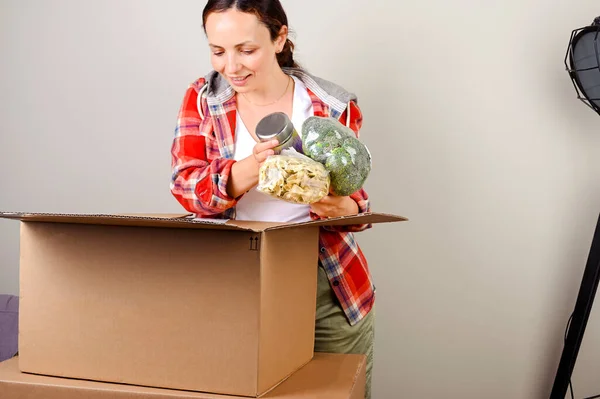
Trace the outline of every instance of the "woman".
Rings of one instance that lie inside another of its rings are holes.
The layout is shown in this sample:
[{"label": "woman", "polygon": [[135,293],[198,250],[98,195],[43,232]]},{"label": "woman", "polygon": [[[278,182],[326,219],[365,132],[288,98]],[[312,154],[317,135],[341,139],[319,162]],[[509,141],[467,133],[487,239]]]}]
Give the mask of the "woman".
[{"label": "woman", "polygon": [[[362,189],[349,196],[341,197],[331,195],[312,205],[289,204],[256,191],[259,166],[272,152],[276,142],[259,143],[254,130],[260,119],[273,112],[285,112],[300,132],[303,121],[311,115],[336,117],[358,135],[362,120],[356,97],[339,86],[310,74],[293,61],[293,43],[288,38],[287,16],[278,0],[209,0],[203,12],[203,26],[209,42],[213,71],[192,83],[186,92],[179,114],[172,150],[172,193],[185,209],[202,217],[291,222],[356,214],[369,211],[368,195]],[[325,352],[362,353],[367,355],[367,397],[369,399],[373,351],[374,287],[365,257],[354,239],[353,233],[367,229],[370,225],[321,228],[318,273],[318,287],[315,350]]]}]

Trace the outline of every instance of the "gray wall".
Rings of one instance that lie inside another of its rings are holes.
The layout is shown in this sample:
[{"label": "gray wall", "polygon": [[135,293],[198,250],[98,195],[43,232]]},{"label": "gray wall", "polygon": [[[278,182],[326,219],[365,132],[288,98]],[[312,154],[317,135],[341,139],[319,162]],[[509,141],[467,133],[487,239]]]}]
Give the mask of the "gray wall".
[{"label": "gray wall", "polygon": [[[298,47],[297,58],[309,69],[358,93],[365,118],[362,136],[374,156],[374,169],[367,186],[375,209],[409,216],[409,223],[378,226],[358,236],[371,263],[379,293],[374,398],[473,398],[524,399],[547,398],[562,346],[562,334],[577,293],[600,204],[599,117],[578,101],[564,68],[563,58],[571,30],[590,23],[599,10],[597,0],[538,0],[473,1],[469,0],[378,1],[348,0],[284,0]],[[177,212],[181,210],[169,193],[170,147],[176,115],[187,83],[209,71],[209,56],[200,24],[203,1],[150,1],[1,0],[0,15],[0,209],[57,212]],[[593,313],[574,377],[577,398],[599,393],[600,345],[593,340],[600,332],[600,314]],[[0,293],[18,293],[18,223],[0,221]]]}]

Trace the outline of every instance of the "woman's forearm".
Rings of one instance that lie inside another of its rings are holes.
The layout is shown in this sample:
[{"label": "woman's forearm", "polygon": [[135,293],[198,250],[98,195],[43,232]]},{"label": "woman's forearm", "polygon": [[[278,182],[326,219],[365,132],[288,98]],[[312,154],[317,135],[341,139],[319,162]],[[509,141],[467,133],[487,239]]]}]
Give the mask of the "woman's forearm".
[{"label": "woman's forearm", "polygon": [[230,197],[237,198],[248,191],[258,183],[258,165],[253,156],[250,156],[233,164],[227,184],[227,192]]}]

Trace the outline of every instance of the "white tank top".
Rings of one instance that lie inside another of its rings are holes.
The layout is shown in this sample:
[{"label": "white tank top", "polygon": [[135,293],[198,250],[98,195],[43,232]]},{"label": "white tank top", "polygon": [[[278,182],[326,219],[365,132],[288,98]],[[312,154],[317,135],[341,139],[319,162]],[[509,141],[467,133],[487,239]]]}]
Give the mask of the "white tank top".
[{"label": "white tank top", "polygon": [[[236,206],[236,219],[243,220],[282,222],[301,222],[310,220],[308,205],[294,204],[272,197],[258,191],[254,187],[239,200]],[[291,120],[299,135],[301,135],[301,126],[306,119],[314,114],[311,99],[304,84],[298,79],[292,76],[295,82],[293,98],[293,108]],[[234,158],[237,162],[251,155],[256,142],[247,129],[238,113],[236,113],[235,145]]]}]

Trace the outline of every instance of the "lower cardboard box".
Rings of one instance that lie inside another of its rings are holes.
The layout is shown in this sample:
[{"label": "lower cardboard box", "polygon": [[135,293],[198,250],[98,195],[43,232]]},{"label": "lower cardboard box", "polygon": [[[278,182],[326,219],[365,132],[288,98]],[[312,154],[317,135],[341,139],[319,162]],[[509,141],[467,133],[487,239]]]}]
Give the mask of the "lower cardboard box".
[{"label": "lower cardboard box", "polygon": [[[19,370],[18,357],[0,363],[0,398],[5,399],[160,399],[223,399],[244,398],[239,396],[220,395],[196,392],[135,386],[46,376],[24,373]],[[365,379],[366,357],[362,355],[353,355],[322,353],[315,353],[313,360],[293,374],[289,378],[261,397],[271,399],[363,399],[365,392]]]}]

